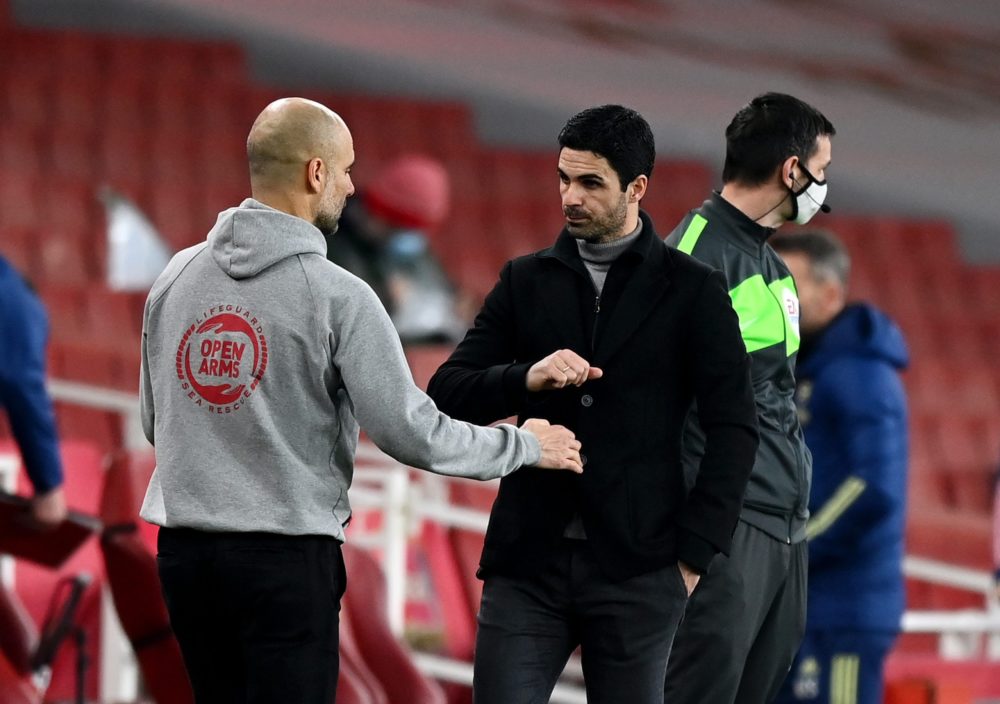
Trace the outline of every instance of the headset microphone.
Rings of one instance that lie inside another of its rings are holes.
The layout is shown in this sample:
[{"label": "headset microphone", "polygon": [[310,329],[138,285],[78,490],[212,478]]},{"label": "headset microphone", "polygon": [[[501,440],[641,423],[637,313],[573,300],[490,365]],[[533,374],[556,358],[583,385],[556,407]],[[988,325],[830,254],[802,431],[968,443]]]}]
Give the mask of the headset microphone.
[{"label": "headset microphone", "polygon": [[820,205],[820,210],[824,213],[828,214],[832,210],[830,206],[824,203],[824,204]]}]

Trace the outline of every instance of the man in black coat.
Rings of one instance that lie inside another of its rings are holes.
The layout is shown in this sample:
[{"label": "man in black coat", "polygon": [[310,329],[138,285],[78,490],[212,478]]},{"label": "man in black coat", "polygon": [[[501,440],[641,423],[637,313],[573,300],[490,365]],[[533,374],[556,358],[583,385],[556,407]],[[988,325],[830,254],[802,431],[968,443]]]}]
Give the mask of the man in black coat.
[{"label": "man in black coat", "polygon": [[[691,592],[715,555],[728,551],[758,441],[749,362],[722,275],[665,246],[641,207],[656,154],[650,126],[636,111],[609,104],[578,113],[560,131],[558,170],[566,224],[553,247],[507,262],[470,331],[430,382],[429,393],[446,414],[484,424],[514,415],[539,417],[571,428],[583,444],[584,474],[565,477],[526,469],[502,480],[491,518],[478,574],[485,581],[476,646],[474,691],[477,704],[523,704],[546,701],[571,652],[580,644],[589,703],[662,703],[664,674],[673,636]],[[680,459],[682,426],[694,402],[707,432],[705,454],[696,477],[686,482]]]}]

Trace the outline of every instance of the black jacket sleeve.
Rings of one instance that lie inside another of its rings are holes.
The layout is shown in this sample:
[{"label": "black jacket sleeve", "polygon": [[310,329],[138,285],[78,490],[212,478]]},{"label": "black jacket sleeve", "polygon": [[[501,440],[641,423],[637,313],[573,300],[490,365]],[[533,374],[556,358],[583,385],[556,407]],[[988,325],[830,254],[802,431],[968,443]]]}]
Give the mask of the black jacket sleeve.
[{"label": "black jacket sleeve", "polygon": [[699,420],[705,435],[705,449],[694,485],[677,520],[679,530],[677,551],[679,559],[699,571],[706,571],[711,560],[717,552],[728,553],[741,508],[744,492],[754,463],[759,440],[756,409],[750,374],[750,359],[741,336],[738,320],[721,273],[713,271],[704,281],[691,312],[690,325],[690,358],[693,362],[695,395]]},{"label": "black jacket sleeve", "polygon": [[500,279],[488,296],[474,324],[449,358],[432,377],[428,386],[428,393],[442,411],[455,418],[479,424],[488,424],[518,414],[523,407],[526,395],[525,383],[528,370],[533,362],[518,362],[515,358],[516,327],[511,300],[512,263],[508,262],[501,272]]}]

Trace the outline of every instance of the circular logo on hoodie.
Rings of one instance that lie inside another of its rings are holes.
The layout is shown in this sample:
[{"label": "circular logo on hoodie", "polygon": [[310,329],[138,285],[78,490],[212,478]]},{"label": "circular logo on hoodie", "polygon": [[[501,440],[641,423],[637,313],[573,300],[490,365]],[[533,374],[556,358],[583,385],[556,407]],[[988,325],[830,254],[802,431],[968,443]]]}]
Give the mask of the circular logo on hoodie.
[{"label": "circular logo on hoodie", "polygon": [[176,371],[182,389],[193,403],[213,413],[231,413],[239,410],[260,384],[267,366],[268,350],[262,321],[245,307],[236,305],[220,305],[207,310],[184,330],[176,355]]}]

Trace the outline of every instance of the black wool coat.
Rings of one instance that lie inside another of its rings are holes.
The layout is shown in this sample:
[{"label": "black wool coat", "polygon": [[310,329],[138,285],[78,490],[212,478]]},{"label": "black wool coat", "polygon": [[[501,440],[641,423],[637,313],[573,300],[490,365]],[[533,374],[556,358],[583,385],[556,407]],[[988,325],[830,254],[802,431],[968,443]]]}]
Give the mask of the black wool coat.
[{"label": "black wool coat", "polygon": [[[525,467],[502,479],[492,511],[479,574],[530,574],[552,554],[572,517],[578,512],[600,565],[610,579],[621,580],[681,561],[703,572],[717,552],[728,552],[758,442],[755,405],[750,380],[750,364],[722,274],[664,244],[644,211],[640,236],[612,265],[599,298],[573,238],[564,229],[553,247],[508,262],[466,337],[431,379],[428,392],[441,409],[453,417],[485,424],[513,416],[543,418],[572,429],[582,443],[584,474]],[[558,390],[530,394],[524,385],[530,365],[562,348],[571,349],[604,371],[603,378]],[[682,427],[694,402],[707,435],[707,449],[696,476],[686,478],[681,462]]]}]

